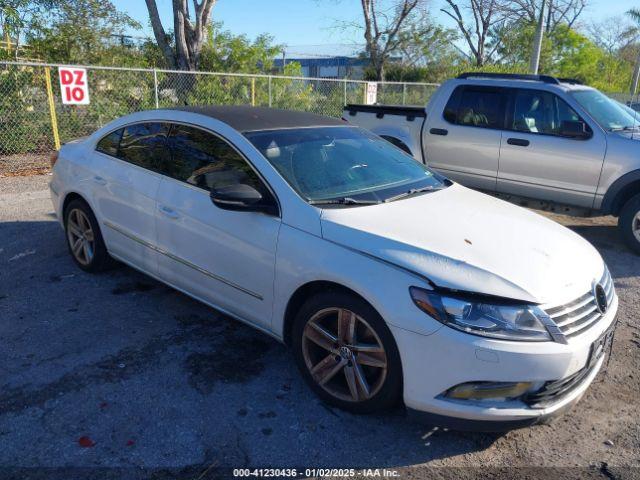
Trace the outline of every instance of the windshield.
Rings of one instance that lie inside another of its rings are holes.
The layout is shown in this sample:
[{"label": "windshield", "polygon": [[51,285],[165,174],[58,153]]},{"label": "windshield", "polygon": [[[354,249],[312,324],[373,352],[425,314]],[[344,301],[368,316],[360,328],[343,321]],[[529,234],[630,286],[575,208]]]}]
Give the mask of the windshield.
[{"label": "windshield", "polygon": [[632,129],[638,127],[638,122],[630,111],[622,105],[597,90],[578,90],[571,93],[576,100],[603,128],[611,131],[616,130]]},{"label": "windshield", "polygon": [[439,189],[447,185],[446,180],[423,165],[397,147],[361,128],[350,126],[305,128],[250,132],[244,134],[303,198],[313,203],[331,202],[349,204],[377,203],[424,191]]}]

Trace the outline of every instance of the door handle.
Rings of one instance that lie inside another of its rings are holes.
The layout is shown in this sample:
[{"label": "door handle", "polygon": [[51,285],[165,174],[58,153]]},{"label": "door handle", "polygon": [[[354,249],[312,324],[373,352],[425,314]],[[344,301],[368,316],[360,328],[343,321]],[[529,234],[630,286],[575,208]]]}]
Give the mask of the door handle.
[{"label": "door handle", "polygon": [[508,144],[516,146],[520,146],[525,147],[529,146],[530,142],[529,140],[516,138],[509,138],[507,141]]},{"label": "door handle", "polygon": [[445,136],[448,134],[448,130],[439,128],[431,128],[429,132],[431,134]]},{"label": "door handle", "polygon": [[159,206],[159,210],[166,216],[172,219],[176,219],[179,218],[179,214],[176,211],[169,207],[160,205],[162,206]]},{"label": "door handle", "polygon": [[103,177],[99,176],[95,176],[94,175],[93,180],[96,184],[101,185],[103,186],[107,184],[107,182]]}]

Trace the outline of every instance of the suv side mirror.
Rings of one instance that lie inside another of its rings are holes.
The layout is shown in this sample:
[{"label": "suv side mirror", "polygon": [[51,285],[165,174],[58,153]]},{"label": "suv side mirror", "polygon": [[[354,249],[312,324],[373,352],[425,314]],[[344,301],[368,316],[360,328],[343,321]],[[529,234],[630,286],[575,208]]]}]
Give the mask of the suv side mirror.
[{"label": "suv side mirror", "polygon": [[581,121],[562,121],[560,128],[560,135],[576,139],[589,139],[592,135],[589,129],[585,123]]},{"label": "suv side mirror", "polygon": [[221,209],[237,211],[246,211],[261,212],[276,216],[279,210],[270,198],[265,199],[262,194],[250,185],[242,184],[232,185],[211,189],[210,196],[212,203]]}]

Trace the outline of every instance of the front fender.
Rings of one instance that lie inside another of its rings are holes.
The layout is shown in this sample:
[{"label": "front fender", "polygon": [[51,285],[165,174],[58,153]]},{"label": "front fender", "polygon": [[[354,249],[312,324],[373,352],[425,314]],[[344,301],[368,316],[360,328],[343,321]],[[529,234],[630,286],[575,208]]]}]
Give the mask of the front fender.
[{"label": "front fender", "polygon": [[287,306],[293,294],[302,286],[311,282],[320,281],[330,282],[341,285],[355,292],[372,305],[388,324],[424,335],[430,335],[443,326],[425,314],[415,306],[409,294],[409,287],[413,285],[425,288],[430,288],[427,281],[393,266],[323,239],[319,237],[283,224],[279,234],[274,293],[273,332],[280,337],[285,338],[284,325]]}]

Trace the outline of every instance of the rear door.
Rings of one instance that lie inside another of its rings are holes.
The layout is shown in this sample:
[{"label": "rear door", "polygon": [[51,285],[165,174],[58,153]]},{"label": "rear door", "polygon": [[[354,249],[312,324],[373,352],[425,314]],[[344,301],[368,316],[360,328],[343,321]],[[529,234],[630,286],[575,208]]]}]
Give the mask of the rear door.
[{"label": "rear door", "polygon": [[191,126],[173,124],[170,137],[173,159],[160,167],[164,175],[157,196],[158,203],[156,213],[159,249],[159,274],[167,281],[203,300],[264,328],[270,327],[273,296],[276,248],[281,219],[264,213],[224,210],[213,204],[209,195],[210,189],[236,184],[247,184],[261,192],[265,198],[273,194],[245,158],[227,141],[207,131]]},{"label": "rear door", "polygon": [[[500,164],[497,186],[498,192],[588,208],[592,208],[606,150],[606,138],[599,128],[593,128],[566,102],[553,92],[535,89],[516,89],[509,103],[506,128],[502,140],[500,152]],[[578,138],[564,134],[563,122],[583,122],[591,136],[587,138]]]},{"label": "rear door", "polygon": [[427,119],[427,125],[425,129],[425,157],[428,165],[448,177],[466,186],[491,191],[495,190],[498,168],[501,137],[501,131],[504,126],[507,89],[471,85],[457,86],[447,102],[442,115]]},{"label": "rear door", "polygon": [[102,232],[109,251],[119,258],[152,274],[157,274],[157,255],[153,248],[156,242],[155,215],[155,197],[162,177],[156,171],[156,164],[169,157],[167,142],[168,125],[160,122],[145,122],[133,124],[117,130],[108,135],[98,142],[94,158],[94,201],[103,223]]}]

